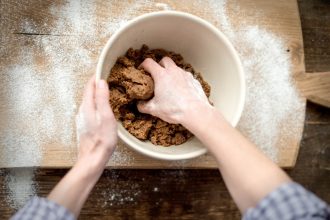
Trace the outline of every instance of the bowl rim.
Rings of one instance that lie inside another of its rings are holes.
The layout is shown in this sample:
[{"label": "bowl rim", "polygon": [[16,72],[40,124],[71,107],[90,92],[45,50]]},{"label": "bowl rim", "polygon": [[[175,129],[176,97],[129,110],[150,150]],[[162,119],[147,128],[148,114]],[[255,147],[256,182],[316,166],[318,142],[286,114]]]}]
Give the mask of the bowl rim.
[{"label": "bowl rim", "polygon": [[[99,57],[98,62],[96,68],[96,84],[101,78],[102,72],[102,68],[105,62],[105,59],[112,44],[118,39],[122,32],[131,27],[135,24],[146,19],[149,19],[153,17],[170,16],[176,16],[185,18],[204,26],[214,33],[218,38],[222,40],[229,50],[231,54],[238,69],[240,84],[239,102],[236,111],[235,115],[229,123],[234,127],[237,125],[241,117],[244,108],[245,100],[246,88],[246,84],[245,77],[242,64],[237,51],[227,37],[217,28],[209,22],[195,15],[189,13],[178,11],[157,11],[144,14],[136,17],[127,22],[116,30],[114,34],[110,37],[102,50],[101,54]],[[202,155],[206,153],[207,149],[205,147],[195,151],[183,154],[175,155],[165,154],[148,150],[140,146],[132,141],[128,138],[118,129],[118,134],[119,138],[125,142],[130,147],[142,154],[149,156],[153,158],[165,160],[178,160],[191,159]],[[118,121],[119,127],[122,124]]]}]

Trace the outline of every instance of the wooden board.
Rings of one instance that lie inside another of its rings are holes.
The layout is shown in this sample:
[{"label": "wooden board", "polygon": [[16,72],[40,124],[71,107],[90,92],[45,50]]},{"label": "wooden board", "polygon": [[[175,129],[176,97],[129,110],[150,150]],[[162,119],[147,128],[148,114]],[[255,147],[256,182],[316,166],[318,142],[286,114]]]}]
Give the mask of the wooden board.
[{"label": "wooden board", "polygon": [[[73,39],[77,39],[81,33],[75,33],[65,27],[56,34],[53,30],[56,23],[62,16],[61,7],[67,3],[63,1],[28,1],[23,4],[7,0],[1,2],[0,13],[2,17],[1,22],[1,60],[0,69],[1,73],[9,66],[20,62],[20,53],[26,48],[35,48],[35,64],[37,69],[47,69],[48,62],[52,62],[49,57],[43,56],[42,48],[33,47],[36,41],[41,41],[45,39],[51,39],[53,43],[58,41],[63,47],[70,46]],[[295,0],[266,1],[262,0],[251,0],[239,1],[227,1],[226,8],[230,20],[236,28],[244,29],[244,25],[239,25],[243,20],[245,25],[253,25],[257,22],[258,26],[280,37],[286,43],[286,47],[291,56],[292,64],[292,76],[305,73],[303,46],[298,8]],[[177,168],[181,167],[192,168],[216,168],[217,166],[211,155],[207,155],[191,160],[176,162],[170,162],[151,159],[132,151],[124,143],[120,142],[117,151],[113,159],[109,162],[109,166],[119,168]],[[164,8],[164,4],[158,4],[152,1],[144,3],[117,1],[106,2],[102,1],[95,1],[96,8],[94,17],[98,25],[98,33],[102,33],[102,28],[106,27],[108,21],[112,22],[123,17],[127,20],[139,15]],[[34,166],[49,167],[69,167],[75,162],[77,149],[74,144],[68,147],[49,141],[42,146],[42,157],[40,161],[25,160],[18,164],[11,163],[6,160],[0,160],[0,167]],[[206,5],[201,1],[164,1],[171,9],[188,12],[201,17],[217,26],[221,30],[218,20],[214,12],[220,2],[215,1],[215,5]],[[293,167],[299,150],[300,138],[290,138],[285,140],[278,149],[278,164],[283,167]],[[109,37],[113,33],[107,33],[98,37],[95,42],[87,44],[81,41],[81,46],[90,52],[92,66],[95,67],[100,51]],[[74,74],[79,74],[82,87],[89,77],[95,72],[95,68],[82,69],[78,67],[74,70]],[[79,25],[88,33],[89,23],[79,23],[81,17],[87,16],[91,12],[82,10],[72,25]],[[2,123],[0,127],[1,132],[6,132],[6,114],[2,114]],[[297,121],[299,137],[303,130],[303,116],[301,121]],[[82,90],[76,90],[75,97],[78,103],[80,103]],[[0,146],[0,152],[2,156],[11,146]],[[2,98],[0,112],[3,112],[8,104]],[[304,115],[305,110],[303,107],[297,114]],[[24,26],[25,22],[30,22],[32,28]],[[2,84],[0,92],[4,95],[3,88]],[[258,20],[254,19],[256,15],[260,16]],[[24,157],[24,153],[17,156]],[[76,139],[74,134],[71,139]],[[66,13],[78,13],[76,11]],[[239,5],[239,14],[237,9]]]},{"label": "wooden board", "polygon": [[311,101],[320,105],[330,108],[330,72],[321,72],[317,73],[311,73],[301,74],[296,78],[299,89],[306,98]]},{"label": "wooden board", "polygon": [[[224,183],[217,170],[107,170],[103,174],[86,202],[79,218],[88,220],[92,218],[103,219],[162,219],[197,219],[238,220],[242,217],[227,190]],[[330,110],[314,104],[307,103],[305,127],[297,162],[294,168],[288,174],[297,182],[304,186],[329,204],[330,200]],[[330,21],[330,2],[322,0],[307,1],[301,0],[299,4],[304,41],[310,43],[304,44],[306,71],[313,72],[330,71],[330,45],[322,43],[330,39],[330,30],[327,25]],[[38,196],[47,196],[52,189],[67,172],[67,170],[37,168],[33,178],[36,182]],[[0,169],[0,211],[2,219],[9,219],[17,210],[8,199],[13,195],[6,185],[11,173],[21,169]],[[138,197],[133,197],[133,201],[126,201],[138,192],[140,192]],[[111,199],[115,193],[116,199]],[[124,202],[119,201],[124,197]],[[154,192],[156,186],[158,191]]]}]

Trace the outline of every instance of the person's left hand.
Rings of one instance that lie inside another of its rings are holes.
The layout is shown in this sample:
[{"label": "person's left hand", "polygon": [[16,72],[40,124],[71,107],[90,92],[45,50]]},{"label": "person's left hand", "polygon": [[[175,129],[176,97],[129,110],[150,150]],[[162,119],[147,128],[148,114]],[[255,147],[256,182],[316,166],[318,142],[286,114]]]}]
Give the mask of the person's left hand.
[{"label": "person's left hand", "polygon": [[78,144],[79,148],[78,160],[77,164],[83,164],[84,168],[92,173],[99,171],[102,172],[106,164],[110,158],[117,145],[117,123],[109,103],[109,91],[107,83],[103,80],[100,80],[96,86],[94,75],[87,84],[85,89],[82,103],[79,109],[79,112],[76,119]]}]

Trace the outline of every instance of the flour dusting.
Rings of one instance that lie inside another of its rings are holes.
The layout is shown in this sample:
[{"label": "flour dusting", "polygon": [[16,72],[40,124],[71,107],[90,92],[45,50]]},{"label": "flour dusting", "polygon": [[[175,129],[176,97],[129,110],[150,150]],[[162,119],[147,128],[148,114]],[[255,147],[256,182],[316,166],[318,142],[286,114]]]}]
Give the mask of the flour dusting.
[{"label": "flour dusting", "polygon": [[[102,207],[111,206],[121,206],[125,204],[134,204],[136,205],[141,195],[141,185],[136,183],[134,180],[129,179],[125,181],[121,181],[120,176],[119,176],[117,171],[115,170],[106,170],[104,173],[104,177],[108,182],[111,185],[105,189],[101,189],[103,190],[101,194],[103,198],[100,198],[102,205]],[[121,184],[118,184],[119,180]]]},{"label": "flour dusting", "polygon": [[80,140],[80,136],[88,131],[86,120],[85,116],[81,109],[81,106],[78,113],[76,116],[75,122],[76,124],[76,130],[77,144],[79,147]]},{"label": "flour dusting", "polygon": [[[163,10],[176,10],[199,13],[206,18],[213,19],[219,28],[230,40],[240,55],[246,75],[247,89],[247,94],[244,112],[238,128],[263,150],[275,162],[278,158],[277,146],[283,146],[284,140],[291,138],[300,138],[301,132],[294,123],[301,120],[302,114],[294,114],[304,105],[291,81],[291,65],[290,56],[286,51],[286,43],[278,36],[258,26],[258,18],[256,17],[256,25],[246,25],[243,20],[236,26],[231,23],[226,0],[187,1],[185,6],[179,0],[171,5],[160,2],[138,0],[122,5],[120,13],[113,9],[119,4],[125,4],[120,1],[105,3],[110,8],[106,10],[93,1],[68,0],[62,5],[52,4],[49,9],[50,14],[56,19],[48,24],[47,17],[44,22],[43,27],[39,27],[34,21],[27,18],[22,21],[20,32],[31,33],[39,33],[42,28],[50,29],[49,35],[41,35],[25,36],[28,43],[20,48],[16,62],[0,66],[2,77],[0,84],[0,111],[5,119],[0,126],[0,163],[9,166],[39,166],[43,159],[43,153],[49,148],[61,149],[70,152],[75,152],[76,147],[75,118],[82,95],[82,91],[87,80],[95,71],[98,56],[106,41],[112,33],[128,21],[143,12],[149,12]],[[11,170],[6,182],[9,193],[8,201],[14,207],[21,207],[27,199],[35,194],[36,187],[33,171],[26,169]],[[132,185],[132,191],[136,191],[136,195],[121,191],[118,187],[110,188],[104,192],[104,201],[113,204],[128,202],[133,202],[139,197],[140,189],[138,185]],[[127,148],[115,152],[111,159],[117,164],[128,164],[135,160]],[[73,163],[76,158],[76,154],[68,153],[63,159]],[[167,172],[162,181],[176,174]],[[179,174],[178,181],[184,181],[183,176]],[[1,48],[7,55],[11,53]],[[239,11],[238,2],[235,10]],[[154,192],[161,190],[155,187]],[[262,17],[262,12],[256,16]]]},{"label": "flour dusting", "polygon": [[9,169],[9,171],[7,175],[5,180],[6,182],[8,192],[7,203],[13,208],[17,210],[18,209],[23,207],[28,200],[32,197],[36,195],[36,190],[37,186],[33,179],[34,177],[34,172],[33,168],[17,168],[15,169]]},{"label": "flour dusting", "polygon": [[163,10],[172,10],[172,9],[168,4],[164,3],[156,3],[155,6]]},{"label": "flour dusting", "polygon": [[[256,25],[245,25],[243,20],[240,24],[244,26],[234,27],[231,23],[227,11],[227,2],[223,1],[209,0],[209,7],[215,6],[214,15],[220,23],[219,27],[226,35],[239,53],[243,66],[246,77],[246,87],[247,85],[245,107],[238,128],[264,152],[268,156],[275,162],[278,160],[278,147],[284,147],[285,140],[292,139],[300,139],[301,134],[300,127],[295,125],[296,121],[302,121],[303,114],[296,114],[304,105],[304,101],[299,95],[292,81],[291,74],[292,69],[291,60],[291,56],[287,52],[286,43],[278,36]],[[240,11],[237,5],[235,11]],[[258,19],[256,15],[256,24],[258,23]]]}]

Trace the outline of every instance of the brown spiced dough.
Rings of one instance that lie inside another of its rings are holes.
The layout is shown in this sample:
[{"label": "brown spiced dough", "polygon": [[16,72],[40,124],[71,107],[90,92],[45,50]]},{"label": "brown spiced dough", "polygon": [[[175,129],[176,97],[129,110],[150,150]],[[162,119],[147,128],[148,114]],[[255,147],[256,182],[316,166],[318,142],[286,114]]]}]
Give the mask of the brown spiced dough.
[{"label": "brown spiced dough", "polygon": [[179,124],[171,124],[151,115],[140,113],[137,109],[136,103],[140,100],[148,100],[153,97],[154,83],[150,74],[139,68],[140,64],[147,58],[151,58],[158,62],[164,57],[167,56],[171,58],[177,65],[186,71],[192,73],[195,78],[200,82],[207,97],[210,97],[210,87],[208,83],[204,81],[200,73],[195,71],[191,65],[185,62],[181,55],[161,49],[150,49],[145,44],[139,49],[129,49],[124,56],[118,58],[110,73],[108,80],[110,91],[110,104],[114,112],[116,119],[122,122],[124,128],[137,138],[141,140],[150,140],[153,144],[165,146],[178,145],[183,143],[193,136],[189,131]]},{"label": "brown spiced dough", "polygon": [[153,94],[154,86],[153,80],[150,75],[146,74],[144,70],[135,68],[133,63],[126,57],[120,57],[114,66],[111,71],[112,73],[109,78],[109,83],[112,84],[124,87],[126,94],[132,99],[138,99],[143,100],[151,98]]}]

